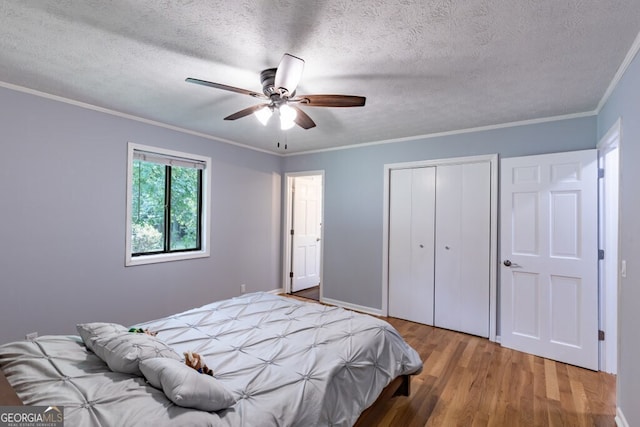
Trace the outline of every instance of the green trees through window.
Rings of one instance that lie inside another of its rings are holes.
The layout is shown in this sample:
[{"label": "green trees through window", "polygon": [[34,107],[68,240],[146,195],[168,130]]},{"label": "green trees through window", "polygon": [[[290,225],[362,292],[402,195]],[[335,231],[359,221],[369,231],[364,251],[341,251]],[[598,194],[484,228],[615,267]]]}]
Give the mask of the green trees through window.
[{"label": "green trees through window", "polygon": [[176,165],[171,161],[159,162],[134,159],[132,174],[131,239],[131,248],[132,256],[182,251],[199,250],[201,246],[201,226],[200,221],[202,209],[202,169],[196,167]]}]

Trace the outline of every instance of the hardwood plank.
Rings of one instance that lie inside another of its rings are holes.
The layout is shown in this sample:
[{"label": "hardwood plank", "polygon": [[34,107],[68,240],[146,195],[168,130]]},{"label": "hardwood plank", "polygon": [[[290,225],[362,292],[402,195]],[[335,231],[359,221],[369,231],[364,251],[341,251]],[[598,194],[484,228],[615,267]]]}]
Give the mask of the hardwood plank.
[{"label": "hardwood plank", "polygon": [[544,363],[546,394],[546,398],[553,400],[559,400],[560,396],[558,381],[556,373],[556,362],[546,359],[545,358]]}]

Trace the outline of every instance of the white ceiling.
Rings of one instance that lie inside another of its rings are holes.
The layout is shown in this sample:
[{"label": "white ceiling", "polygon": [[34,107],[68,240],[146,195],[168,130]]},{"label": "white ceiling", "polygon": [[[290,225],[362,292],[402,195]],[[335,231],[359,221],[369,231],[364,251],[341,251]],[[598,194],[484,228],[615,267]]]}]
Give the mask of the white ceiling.
[{"label": "white ceiling", "polygon": [[[289,0],[1,0],[0,5],[0,81],[273,152],[292,153],[594,111],[598,105],[640,31],[640,3],[636,0],[329,0],[325,1]],[[259,71],[276,66],[285,51],[306,60],[305,69],[297,94],[343,94],[364,96],[368,99],[364,108],[303,108],[317,124],[316,129],[280,131],[275,122],[265,128],[252,116],[235,121],[222,121],[224,117],[258,102],[250,96],[184,83],[187,76],[261,92]]]}]

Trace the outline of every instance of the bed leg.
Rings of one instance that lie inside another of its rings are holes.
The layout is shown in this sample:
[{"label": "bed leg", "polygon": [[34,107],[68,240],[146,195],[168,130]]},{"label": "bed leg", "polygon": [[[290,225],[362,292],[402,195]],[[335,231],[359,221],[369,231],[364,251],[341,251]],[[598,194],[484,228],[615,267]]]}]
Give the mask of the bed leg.
[{"label": "bed leg", "polygon": [[397,396],[409,396],[410,394],[410,377],[409,375],[406,375],[402,376],[402,381],[393,395],[394,397]]}]

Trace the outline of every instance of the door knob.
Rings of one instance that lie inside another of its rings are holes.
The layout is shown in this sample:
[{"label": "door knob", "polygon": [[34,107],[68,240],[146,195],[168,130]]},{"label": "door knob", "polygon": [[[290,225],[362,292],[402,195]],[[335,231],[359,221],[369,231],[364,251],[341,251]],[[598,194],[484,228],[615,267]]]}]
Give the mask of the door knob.
[{"label": "door knob", "polygon": [[507,259],[507,261],[506,259],[503,263],[505,266],[510,267],[512,265],[511,261]]}]

